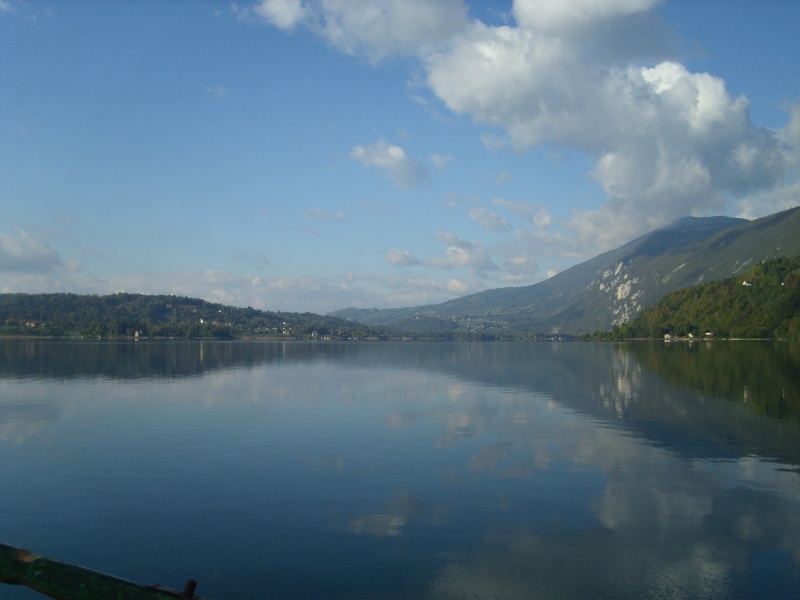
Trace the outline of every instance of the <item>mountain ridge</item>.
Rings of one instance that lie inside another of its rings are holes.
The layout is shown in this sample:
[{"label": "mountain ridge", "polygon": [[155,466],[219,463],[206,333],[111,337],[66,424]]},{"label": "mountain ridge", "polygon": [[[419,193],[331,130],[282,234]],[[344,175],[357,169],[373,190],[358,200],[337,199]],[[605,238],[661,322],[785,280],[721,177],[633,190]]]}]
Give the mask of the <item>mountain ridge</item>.
[{"label": "mountain ridge", "polygon": [[601,254],[538,283],[527,286],[490,289],[435,305],[392,309],[343,309],[329,314],[368,325],[386,327],[408,331],[514,332],[580,334],[610,328],[631,321],[643,309],[652,305],[669,292],[699,284],[736,275],[756,263],[771,258],[800,255],[800,206],[752,221],[730,217],[687,217],[638,237],[617,248]]}]

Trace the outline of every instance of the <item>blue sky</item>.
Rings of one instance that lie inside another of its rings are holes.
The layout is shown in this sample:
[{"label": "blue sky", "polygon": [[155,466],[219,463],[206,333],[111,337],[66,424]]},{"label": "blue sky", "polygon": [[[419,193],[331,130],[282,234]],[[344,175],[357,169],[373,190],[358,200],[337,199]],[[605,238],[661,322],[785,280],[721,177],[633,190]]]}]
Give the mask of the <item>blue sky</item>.
[{"label": "blue sky", "polygon": [[680,217],[720,214],[756,218],[800,204],[800,3],[789,1],[532,0],[467,2],[463,0],[285,0],[209,2],[0,0],[0,292],[169,293],[270,310],[326,312],[347,307],[397,307],[435,303],[490,288],[531,284]]}]

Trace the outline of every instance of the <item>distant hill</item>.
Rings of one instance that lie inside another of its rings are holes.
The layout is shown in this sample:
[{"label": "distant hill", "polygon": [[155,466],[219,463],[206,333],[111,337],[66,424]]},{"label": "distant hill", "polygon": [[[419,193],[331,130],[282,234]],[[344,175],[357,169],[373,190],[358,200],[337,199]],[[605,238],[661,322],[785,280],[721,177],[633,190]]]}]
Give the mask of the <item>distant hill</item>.
[{"label": "distant hill", "polygon": [[212,303],[201,299],[169,295],[150,295],[122,293],[103,296],[53,293],[49,294],[0,294],[0,335],[11,335],[101,338],[137,338],[154,337],[231,339],[237,337],[267,337],[281,339],[345,339],[377,337],[382,333],[371,327],[355,324],[340,318],[309,313],[278,313]]},{"label": "distant hill", "polygon": [[452,300],[441,304],[399,309],[344,309],[330,314],[369,325],[378,325],[406,331],[502,333],[512,331],[548,334],[555,330],[562,334],[574,335],[601,330],[610,330],[613,326],[632,321],[642,309],[652,305],[669,292],[735,275],[768,258],[800,256],[800,207],[752,221],[726,217],[686,218],[637,238],[619,248],[600,255],[539,283],[528,286],[494,289]]},{"label": "distant hill", "polygon": [[672,292],[644,311],[631,323],[618,328],[615,333],[621,338],[676,336],[754,338],[800,338],[800,256],[791,259],[785,258],[772,259],[756,265],[738,276]]}]

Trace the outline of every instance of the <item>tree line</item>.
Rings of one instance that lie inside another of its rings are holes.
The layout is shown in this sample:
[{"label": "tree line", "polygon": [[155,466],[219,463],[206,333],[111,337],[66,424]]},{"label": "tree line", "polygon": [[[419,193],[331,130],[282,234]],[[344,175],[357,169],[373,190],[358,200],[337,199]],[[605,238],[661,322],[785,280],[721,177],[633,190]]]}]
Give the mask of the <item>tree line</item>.
[{"label": "tree line", "polygon": [[771,259],[758,264],[741,275],[673,292],[665,296],[652,306],[644,310],[630,323],[617,326],[610,332],[597,333],[592,337],[608,339],[661,338],[666,335],[682,337],[767,338],[800,339],[800,257]]},{"label": "tree line", "polygon": [[0,294],[0,335],[19,335],[53,337],[122,338],[197,338],[231,339],[250,336],[289,339],[356,339],[379,338],[384,334],[382,330],[353,323],[340,318],[307,313],[272,312],[224,305],[195,298],[169,295],[149,295],[122,293],[102,296],[55,293],[51,294]]}]

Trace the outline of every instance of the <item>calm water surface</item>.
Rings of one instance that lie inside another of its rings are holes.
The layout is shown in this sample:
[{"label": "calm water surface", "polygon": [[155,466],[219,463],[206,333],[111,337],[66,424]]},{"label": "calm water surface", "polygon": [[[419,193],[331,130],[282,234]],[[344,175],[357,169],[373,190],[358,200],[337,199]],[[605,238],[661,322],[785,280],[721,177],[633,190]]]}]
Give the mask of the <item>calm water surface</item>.
[{"label": "calm water surface", "polygon": [[[368,344],[148,342],[126,344],[0,341],[0,541],[132,580],[181,588],[188,577],[199,580],[197,593],[215,600],[352,598],[356,599],[705,598],[800,598],[800,348],[784,344],[726,343],[688,345],[381,343]],[[25,589],[0,584],[0,599],[42,598]]]}]

